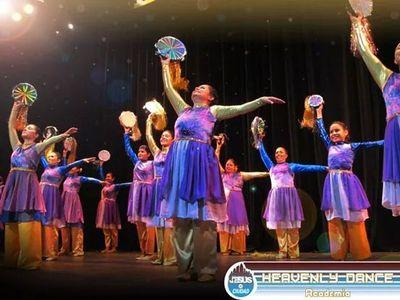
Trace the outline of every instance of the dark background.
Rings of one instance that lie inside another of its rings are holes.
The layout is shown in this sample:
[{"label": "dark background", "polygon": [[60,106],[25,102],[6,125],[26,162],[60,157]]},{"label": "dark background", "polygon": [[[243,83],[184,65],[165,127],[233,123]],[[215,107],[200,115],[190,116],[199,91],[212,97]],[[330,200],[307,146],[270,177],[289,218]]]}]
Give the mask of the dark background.
[{"label": "dark background", "polygon": [[[219,92],[219,104],[238,104],[265,95],[274,95],[286,100],[288,104],[280,106],[267,106],[255,112],[216,124],[216,132],[226,132],[230,139],[224,150],[223,162],[228,156],[238,159],[242,171],[260,171],[265,169],[256,151],[251,146],[249,131],[251,120],[257,115],[265,119],[267,124],[265,144],[271,156],[277,146],[288,148],[290,162],[326,164],[326,150],[317,136],[299,126],[306,95],[320,93],[325,99],[325,125],[335,120],[342,120],[350,126],[352,141],[382,140],[385,126],[385,109],[382,95],[361,60],[353,57],[349,49],[349,35],[350,23],[347,16],[347,0],[307,1],[224,1],[161,0],[134,10],[132,1],[113,0],[79,1],[55,1],[36,2],[36,14],[29,20],[16,23],[0,17],[0,174],[6,176],[9,166],[10,147],[8,142],[7,121],[12,104],[10,93],[14,85],[20,82],[29,82],[38,89],[39,98],[29,111],[29,121],[40,126],[54,125],[62,131],[72,126],[78,126],[78,157],[94,156],[101,149],[110,150],[112,157],[104,168],[117,174],[117,182],[131,181],[133,167],[123,150],[122,129],[117,119],[121,111],[130,110],[137,114],[143,134],[146,115],[142,108],[145,102],[155,97],[165,105],[169,119],[168,127],[172,129],[176,116],[163,94],[159,59],[154,54],[154,43],[161,37],[167,35],[176,36],[184,42],[189,53],[182,64],[183,72],[190,81],[190,90],[200,83],[211,83]],[[370,219],[366,222],[373,251],[396,251],[400,249],[399,220],[391,216],[391,212],[381,206],[381,180],[382,150],[375,149],[359,152],[353,169],[364,185],[371,204]],[[400,9],[397,0],[376,1],[373,14],[370,20],[381,60],[389,68],[399,71],[393,63],[394,49],[399,41]],[[274,250],[277,246],[271,236],[266,233],[261,216],[264,203],[270,184],[269,179],[246,183],[245,189],[251,234],[248,239],[248,250]],[[314,209],[317,215],[317,222],[311,234],[301,242],[301,251],[318,251],[317,240],[326,229],[326,221],[319,209],[324,175],[296,175],[296,186],[307,192],[315,204],[315,208],[309,205],[304,209]],[[95,216],[101,188],[88,184],[82,186],[81,196],[85,217],[85,246],[87,250],[103,249],[103,238],[101,232],[95,228]],[[124,226],[120,234],[120,250],[138,250],[135,227],[125,221],[128,190],[120,191],[118,199]],[[88,166],[83,173],[88,176],[98,176],[95,168]],[[74,23],[74,30],[67,29],[68,22]],[[190,104],[190,93],[183,95]]]}]

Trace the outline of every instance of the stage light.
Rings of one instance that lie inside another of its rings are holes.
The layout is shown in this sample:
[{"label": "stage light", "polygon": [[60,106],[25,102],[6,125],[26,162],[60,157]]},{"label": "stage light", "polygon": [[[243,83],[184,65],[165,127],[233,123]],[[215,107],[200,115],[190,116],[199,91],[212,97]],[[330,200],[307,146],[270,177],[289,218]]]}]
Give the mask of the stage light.
[{"label": "stage light", "polygon": [[34,6],[29,3],[28,3],[24,5],[23,9],[26,14],[32,14],[34,11]]},{"label": "stage light", "polygon": [[0,14],[7,14],[9,13],[11,9],[11,5],[9,1],[5,0],[0,0]]},{"label": "stage light", "polygon": [[72,23],[68,23],[67,27],[69,28],[67,29],[73,30],[74,29],[74,25]]},{"label": "stage light", "polygon": [[13,21],[18,22],[22,20],[22,15],[20,13],[16,12],[14,12],[11,17]]}]

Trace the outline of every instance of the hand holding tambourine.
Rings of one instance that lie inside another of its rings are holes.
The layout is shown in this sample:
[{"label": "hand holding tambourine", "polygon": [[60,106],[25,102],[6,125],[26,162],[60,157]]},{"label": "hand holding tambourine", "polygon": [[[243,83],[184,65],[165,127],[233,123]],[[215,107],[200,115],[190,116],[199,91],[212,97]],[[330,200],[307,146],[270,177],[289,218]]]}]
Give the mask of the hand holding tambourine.
[{"label": "hand holding tambourine", "polygon": [[95,161],[95,164],[102,166],[104,162],[106,162],[110,160],[111,156],[110,152],[106,150],[102,150],[98,152],[98,160]]},{"label": "hand holding tambourine", "polygon": [[257,150],[259,148],[259,144],[262,143],[262,140],[265,136],[265,121],[261,118],[257,116],[253,119],[253,120],[251,124],[251,130],[253,137],[254,142],[254,146]]},{"label": "hand holding tambourine", "polygon": [[27,83],[18,83],[13,89],[11,94],[14,101],[14,107],[17,111],[15,122],[14,126],[16,130],[21,131],[24,129],[27,124],[27,119],[28,107],[32,105],[36,101],[37,97],[37,92],[35,88],[31,84]]},{"label": "hand holding tambourine", "polygon": [[131,138],[135,141],[139,140],[141,136],[141,133],[138,127],[137,122],[137,118],[133,112],[129,111],[122,111],[119,117],[120,124],[124,127],[125,133],[132,133],[132,137]]},{"label": "hand holding tambourine", "polygon": [[153,100],[146,102],[142,109],[144,109],[150,113],[149,117],[156,130],[160,131],[164,130],[167,124],[167,118],[166,113],[164,109],[160,103],[155,99],[151,99]]}]

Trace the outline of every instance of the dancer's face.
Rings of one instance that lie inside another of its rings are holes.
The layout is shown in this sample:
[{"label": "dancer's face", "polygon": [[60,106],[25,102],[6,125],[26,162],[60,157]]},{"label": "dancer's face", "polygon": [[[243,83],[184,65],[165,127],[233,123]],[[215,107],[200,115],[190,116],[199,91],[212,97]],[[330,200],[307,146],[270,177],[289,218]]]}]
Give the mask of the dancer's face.
[{"label": "dancer's face", "polygon": [[170,146],[173,140],[173,136],[172,136],[171,132],[167,131],[164,131],[161,136],[160,138],[160,142],[162,146],[166,147]]},{"label": "dancer's face", "polygon": [[286,149],[282,147],[278,147],[275,152],[275,159],[277,163],[283,163],[287,161],[288,155]]},{"label": "dancer's face", "polygon": [[395,56],[394,60],[395,64],[400,65],[400,43],[399,43],[396,48],[395,51]]},{"label": "dancer's face", "polygon": [[24,140],[31,140],[33,141],[37,139],[39,135],[37,126],[33,124],[28,124],[23,130],[21,135]]},{"label": "dancer's face", "polygon": [[210,104],[214,99],[213,95],[212,97],[210,86],[206,84],[202,84],[204,85],[197,86],[193,91],[191,97],[192,101],[196,104],[203,103]]},{"label": "dancer's face", "polygon": [[228,173],[236,173],[238,170],[238,166],[234,163],[232,159],[231,159],[227,160],[227,161],[225,165],[225,172]]},{"label": "dancer's face", "polygon": [[335,123],[333,123],[330,127],[330,138],[333,143],[336,143],[345,141],[349,133],[348,130],[339,124]]},{"label": "dancer's face", "polygon": [[51,152],[49,153],[48,153],[47,157],[46,157],[49,164],[52,165],[56,165],[60,163],[60,159],[56,153],[52,152]]},{"label": "dancer's face", "polygon": [[144,162],[148,160],[150,156],[150,152],[149,154],[145,149],[141,148],[139,148],[138,155],[139,160],[143,161]]},{"label": "dancer's face", "polygon": [[105,179],[105,181],[111,184],[113,183],[115,178],[114,177],[112,173],[107,173]]}]

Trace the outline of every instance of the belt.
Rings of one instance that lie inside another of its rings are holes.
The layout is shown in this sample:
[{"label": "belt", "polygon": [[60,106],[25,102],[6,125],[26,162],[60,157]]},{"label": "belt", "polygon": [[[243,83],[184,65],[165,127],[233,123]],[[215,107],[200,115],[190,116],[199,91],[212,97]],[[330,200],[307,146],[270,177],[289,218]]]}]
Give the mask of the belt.
[{"label": "belt", "polygon": [[386,119],[387,123],[388,122],[397,117],[400,115],[400,112],[397,112],[393,114],[387,118]]},{"label": "belt", "polygon": [[10,172],[15,171],[21,171],[32,172],[36,172],[36,170],[27,168],[19,167],[13,167],[15,168],[11,168],[10,171]]},{"label": "belt", "polygon": [[185,140],[198,142],[206,144],[210,144],[210,141],[206,140],[208,141],[205,141],[200,139],[188,137],[184,137],[182,138],[176,138],[175,141]]},{"label": "belt", "polygon": [[292,185],[280,185],[282,186],[272,187],[272,189],[285,188],[293,188],[296,186]]},{"label": "belt", "polygon": [[346,173],[351,174],[353,173],[352,170],[348,170],[336,169],[329,169],[329,171],[327,172],[332,173]]},{"label": "belt", "polygon": [[139,180],[133,180],[134,182],[148,184],[152,184],[152,182],[143,181]]},{"label": "belt", "polygon": [[155,179],[161,179],[163,177],[161,176],[154,176]]},{"label": "belt", "polygon": [[46,185],[56,187],[58,188],[59,186],[59,184],[50,183],[46,182],[40,182],[40,185]]}]

